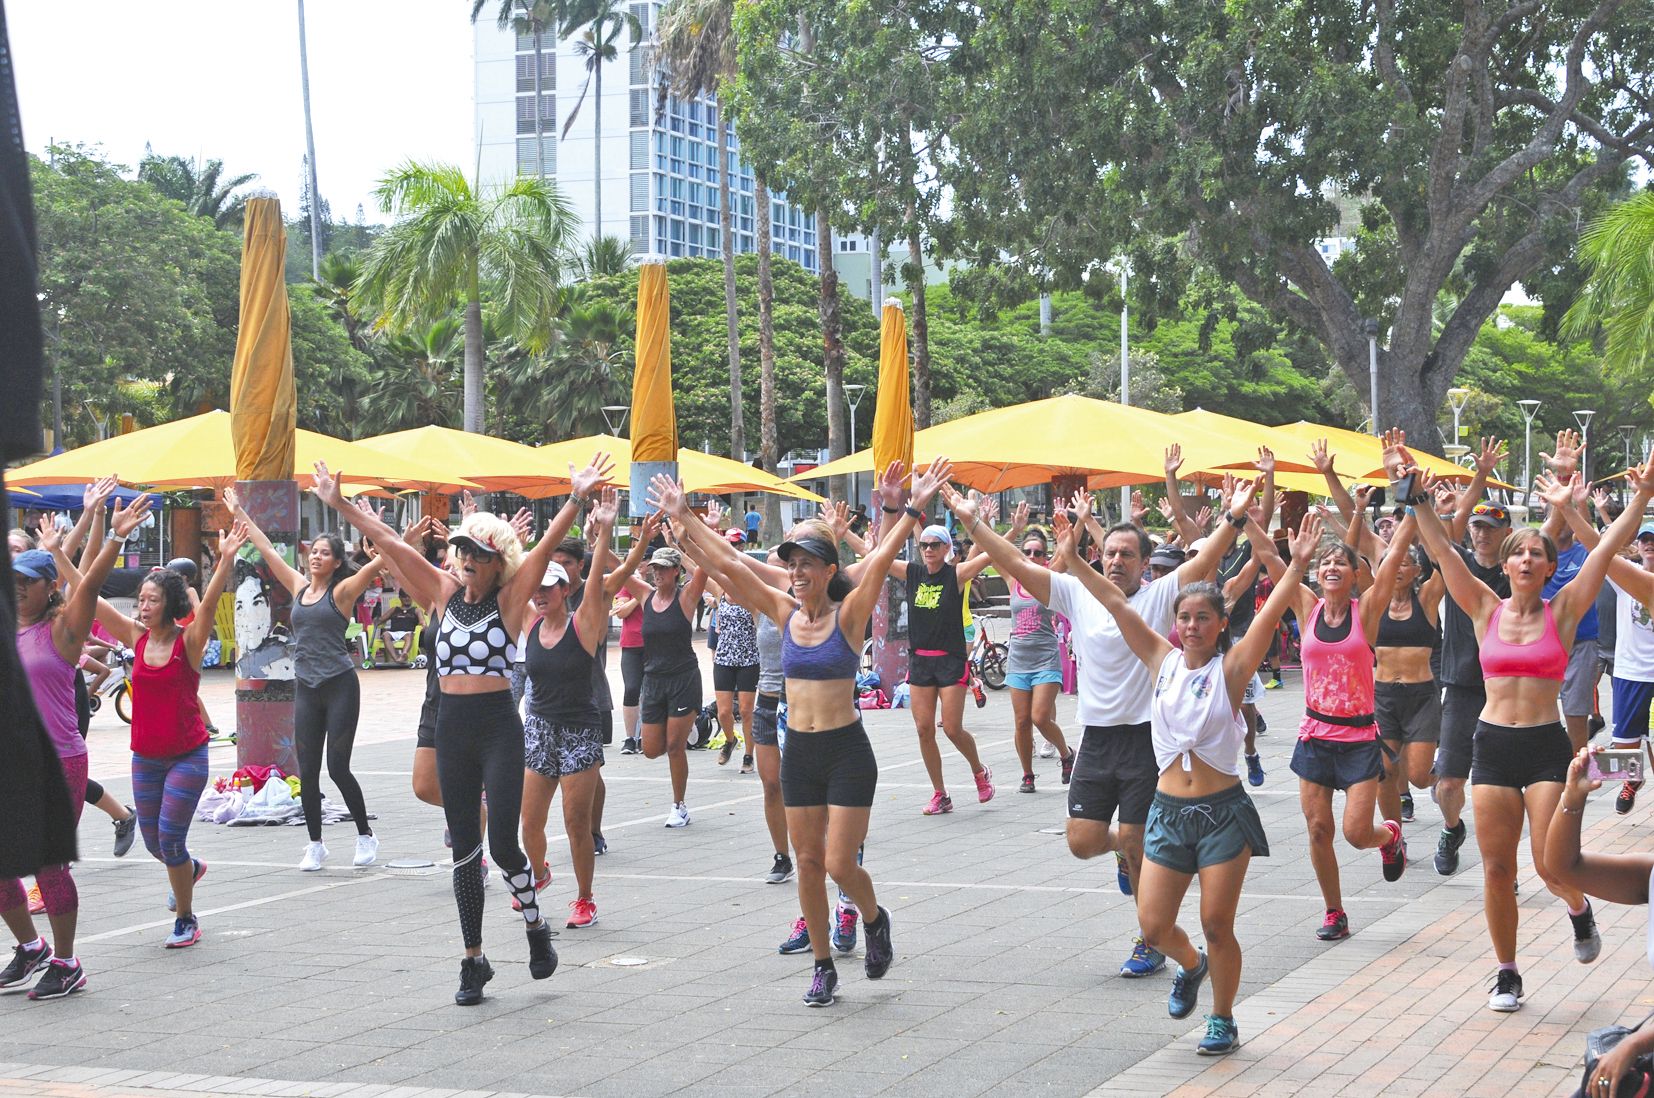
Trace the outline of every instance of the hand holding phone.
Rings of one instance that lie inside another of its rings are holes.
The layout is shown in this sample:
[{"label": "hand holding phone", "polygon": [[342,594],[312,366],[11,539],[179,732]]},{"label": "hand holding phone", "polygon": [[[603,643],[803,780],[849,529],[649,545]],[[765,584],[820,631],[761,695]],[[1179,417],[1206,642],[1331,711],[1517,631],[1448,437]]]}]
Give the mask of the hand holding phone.
[{"label": "hand holding phone", "polygon": [[1620,749],[1609,749],[1594,751],[1589,757],[1587,772],[1590,779],[1594,781],[1643,781],[1646,770],[1647,757],[1642,747]]}]

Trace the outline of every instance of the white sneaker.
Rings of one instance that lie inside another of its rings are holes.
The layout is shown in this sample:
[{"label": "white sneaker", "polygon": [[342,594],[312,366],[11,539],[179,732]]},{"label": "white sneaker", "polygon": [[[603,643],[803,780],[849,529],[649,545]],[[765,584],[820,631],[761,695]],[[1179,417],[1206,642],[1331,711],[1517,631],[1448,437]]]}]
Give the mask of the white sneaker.
[{"label": "white sneaker", "polygon": [[1038,757],[1047,759],[1056,757],[1057,753],[1054,745],[1048,741],[1042,740],[1039,747],[1038,753]]},{"label": "white sneaker", "polygon": [[307,872],[319,871],[328,855],[328,849],[322,841],[314,841],[307,845],[298,867],[300,871]]},{"label": "white sneaker", "polygon": [[676,803],[673,808],[665,824],[665,828],[680,828],[688,826],[690,822],[690,817],[686,805],[682,803]]},{"label": "white sneaker", "polygon": [[357,835],[353,864],[357,867],[371,866],[375,862],[379,844],[376,835]]}]

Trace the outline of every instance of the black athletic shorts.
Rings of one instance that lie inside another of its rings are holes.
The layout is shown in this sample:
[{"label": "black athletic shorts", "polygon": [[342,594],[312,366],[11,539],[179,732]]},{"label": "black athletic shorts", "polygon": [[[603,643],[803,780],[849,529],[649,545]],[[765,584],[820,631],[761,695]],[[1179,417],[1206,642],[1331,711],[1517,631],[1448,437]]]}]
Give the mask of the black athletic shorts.
[{"label": "black athletic shorts", "polygon": [[702,704],[700,668],[696,667],[675,675],[645,675],[640,698],[640,719],[643,724],[663,724],[670,718],[679,718],[697,713]]},{"label": "black athletic shorts", "polygon": [[1470,784],[1500,786],[1521,790],[1532,784],[1547,782],[1564,783],[1573,752],[1565,727],[1561,722],[1525,727],[1498,726],[1481,720],[1475,730],[1473,759],[1470,771]]},{"label": "black athletic shorts", "polygon": [[910,655],[909,687],[932,687],[941,688],[964,685],[966,676],[966,660],[964,656],[950,655],[929,656],[916,654]]},{"label": "black athletic shorts", "polygon": [[1299,739],[1296,745],[1290,766],[1293,773],[1312,784],[1343,791],[1363,782],[1379,778],[1382,774],[1384,753],[1377,739],[1354,742],[1317,739]]},{"label": "black athletic shorts", "polygon": [[756,693],[759,674],[759,664],[736,666],[713,663],[713,683],[715,692]]},{"label": "black athletic shorts", "polygon": [[1446,684],[1443,689],[1441,732],[1437,755],[1433,769],[1438,778],[1453,778],[1463,780],[1469,776],[1472,764],[1473,743],[1481,713],[1486,703],[1485,689]]},{"label": "black athletic shorts", "polygon": [[1109,823],[1118,809],[1119,824],[1141,826],[1146,823],[1159,775],[1149,723],[1109,726],[1087,726],[1081,736],[1068,793],[1068,817]]},{"label": "black athletic shorts", "polygon": [[862,722],[858,719],[853,724],[836,729],[812,733],[790,730],[786,749],[782,752],[781,779],[783,802],[786,807],[811,807],[829,805],[848,807],[871,807],[875,795],[878,773],[876,759]]},{"label": "black athletic shorts", "polygon": [[1406,743],[1427,742],[1433,743],[1439,741],[1441,726],[1440,687],[1433,681],[1413,683],[1379,682],[1375,684],[1375,714],[1381,739]]},{"label": "black athletic shorts", "polygon": [[417,730],[416,747],[434,749],[437,718],[441,695],[437,675],[429,674],[427,681],[427,688],[420,714]]}]

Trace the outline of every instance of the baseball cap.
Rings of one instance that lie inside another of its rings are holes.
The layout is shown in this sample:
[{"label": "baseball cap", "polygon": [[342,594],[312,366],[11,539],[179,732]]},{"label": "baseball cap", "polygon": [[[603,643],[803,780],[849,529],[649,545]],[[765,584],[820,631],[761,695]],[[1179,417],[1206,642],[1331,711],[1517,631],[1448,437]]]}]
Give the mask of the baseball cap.
[{"label": "baseball cap", "polygon": [[[1645,522],[1638,531],[1636,538],[1639,540],[1644,537],[1654,536],[1654,522]],[[14,561],[14,568],[16,565],[16,561]]]},{"label": "baseball cap", "polygon": [[55,563],[50,553],[42,550],[33,549],[23,552],[12,559],[12,567],[15,572],[32,580],[41,580],[56,581],[58,574]]},{"label": "baseball cap", "polygon": [[679,550],[666,546],[655,549],[648,561],[649,566],[656,566],[682,568],[682,558]]},{"label": "baseball cap", "polygon": [[1183,550],[1177,547],[1168,545],[1161,545],[1154,550],[1149,559],[1149,564],[1154,566],[1171,567],[1179,567],[1184,563],[1185,559]]},{"label": "baseball cap", "polygon": [[725,538],[733,545],[739,546],[745,543],[745,533],[742,529],[733,527],[726,530],[724,534]]},{"label": "baseball cap", "polygon": [[1475,505],[1468,520],[1470,524],[1479,524],[1499,528],[1507,528],[1511,526],[1510,514],[1506,508],[1498,504],[1483,502]]},{"label": "baseball cap", "polygon": [[561,583],[565,585],[569,585],[569,578],[567,572],[561,564],[551,560],[547,565],[539,587],[549,587]]}]

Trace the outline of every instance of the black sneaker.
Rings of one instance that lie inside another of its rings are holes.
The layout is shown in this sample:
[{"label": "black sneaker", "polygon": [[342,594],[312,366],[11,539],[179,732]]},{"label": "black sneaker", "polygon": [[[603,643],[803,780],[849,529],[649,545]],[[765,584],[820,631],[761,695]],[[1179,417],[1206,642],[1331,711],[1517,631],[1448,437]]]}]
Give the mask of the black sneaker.
[{"label": "black sneaker", "polygon": [[1031,772],[1023,776],[1019,788],[1019,792],[1024,793],[1036,793],[1035,777]]},{"label": "black sneaker", "polygon": [[740,773],[743,775],[749,775],[755,772],[755,762],[753,754],[743,754]]},{"label": "black sneaker", "polygon": [[0,973],[0,988],[14,987],[27,981],[52,960],[54,955],[50,945],[43,941],[37,949],[31,949],[21,944],[15,947],[12,961]]},{"label": "black sneaker", "polygon": [[1255,736],[1263,736],[1267,733],[1268,727],[1267,722],[1263,715],[1259,713],[1256,719],[1256,725]]},{"label": "black sneaker", "polygon": [[483,998],[483,986],[493,978],[494,973],[486,957],[480,955],[474,958],[468,957],[462,959],[459,991],[455,992],[454,1000],[456,1005],[467,1006],[479,1004]]},{"label": "black sneaker", "polygon": [[1616,812],[1620,814],[1627,814],[1634,808],[1637,794],[1642,785],[1642,781],[1627,781],[1622,784],[1622,788],[1616,798],[1615,805]]},{"label": "black sneaker", "polygon": [[1413,822],[1415,818],[1415,809],[1413,797],[1410,793],[1403,793],[1400,799],[1401,820],[1404,822]]},{"label": "black sneaker", "polygon": [[529,966],[531,977],[536,980],[548,979],[555,971],[558,965],[558,955],[551,941],[551,930],[549,925],[543,918],[537,926],[527,927],[527,937],[530,955]]},{"label": "black sneaker", "polygon": [[817,967],[814,971],[810,987],[803,997],[804,1004],[811,1007],[825,1007],[835,1002],[838,979],[835,967]]},{"label": "black sneaker", "polygon": [[1179,965],[1173,975],[1173,984],[1168,997],[1168,1015],[1175,1019],[1187,1018],[1197,1006],[1199,990],[1209,971],[1207,956],[1204,950],[1197,950],[1199,961],[1195,969],[1188,971]]},{"label": "black sneaker", "polygon": [[1581,915],[1568,915],[1574,932],[1574,953],[1577,961],[1583,964],[1589,964],[1599,957],[1601,946],[1601,938],[1595,922],[1593,910],[1587,900],[1586,909]]},{"label": "black sneaker", "polygon": [[599,832],[593,832],[592,837],[594,848],[594,856],[600,856],[607,853],[608,847],[605,837]]},{"label": "black sneaker", "polygon": [[1467,836],[1467,827],[1462,819],[1456,829],[1442,828],[1433,862],[1439,875],[1448,876],[1456,872],[1459,866],[1459,850]]},{"label": "black sneaker", "polygon": [[775,884],[780,884],[785,882],[793,875],[794,867],[789,855],[785,853],[776,853],[773,858],[772,867],[765,878],[766,883]]},{"label": "black sneaker", "polygon": [[129,814],[126,820],[113,821],[115,836],[113,850],[113,856],[118,858],[123,857],[129,852],[134,842],[137,828],[137,821],[134,809],[130,806],[125,806]]},{"label": "black sneaker", "polygon": [[729,762],[739,741],[733,734],[726,737],[719,751],[718,760],[718,765],[723,766]]},{"label": "black sneaker", "polygon": [[620,751],[620,755],[635,755],[641,752],[638,739],[630,737],[626,737],[623,741]]},{"label": "black sneaker", "polygon": [[1606,727],[1606,720],[1599,714],[1593,714],[1588,717],[1588,737],[1593,737],[1600,732]]},{"label": "black sneaker", "polygon": [[864,952],[865,974],[870,979],[878,979],[884,976],[893,961],[893,948],[891,940],[890,914],[880,905],[877,920],[865,921],[866,941]]},{"label": "black sneaker", "polygon": [[1061,761],[1061,778],[1062,784],[1067,785],[1070,783],[1075,762],[1077,756],[1075,750],[1071,748],[1068,753]]},{"label": "black sneaker", "polygon": [[1323,924],[1316,932],[1316,937],[1323,941],[1338,941],[1349,937],[1348,918],[1346,913],[1340,909],[1328,909],[1325,914]]},{"label": "black sneaker", "polygon": [[60,960],[55,960],[47,966],[44,974],[27,994],[30,1000],[39,1000],[65,997],[85,987],[87,982],[85,971],[78,961],[67,963]]}]

